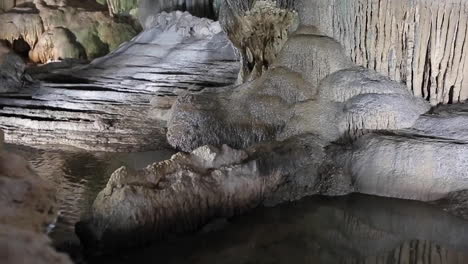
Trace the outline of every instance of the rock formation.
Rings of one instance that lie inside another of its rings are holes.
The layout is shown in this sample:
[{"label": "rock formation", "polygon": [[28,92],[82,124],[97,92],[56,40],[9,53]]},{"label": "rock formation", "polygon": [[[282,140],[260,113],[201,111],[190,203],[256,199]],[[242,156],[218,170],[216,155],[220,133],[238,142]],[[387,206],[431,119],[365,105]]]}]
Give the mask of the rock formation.
[{"label": "rock formation", "polygon": [[188,90],[194,92],[206,89],[211,90],[234,83],[239,69],[236,55],[232,46],[218,23],[208,19],[196,18],[185,12],[174,12],[155,15],[148,19],[148,29],[107,56],[95,60],[87,65],[79,64],[71,60],[66,60],[60,63],[52,63],[39,67],[30,68],[26,71],[35,79],[44,81],[27,86],[19,92],[0,96],[0,124],[7,132],[7,141],[19,144],[65,144],[92,150],[123,151],[149,150],[166,147],[165,128],[170,108],[178,95]]},{"label": "rock formation", "polygon": [[67,58],[86,59],[86,53],[82,45],[76,41],[76,37],[66,28],[57,27],[49,31],[45,32],[40,36],[38,41],[34,47],[34,49],[30,51],[29,56],[32,61],[42,63],[46,63],[50,61],[55,61],[62,60]]},{"label": "rock formation", "polygon": [[149,262],[157,255],[159,261],[172,264],[187,262],[198,264],[205,263],[304,263],[402,263],[439,263],[450,264],[457,263],[461,264],[467,261],[467,236],[468,228],[466,222],[432,206],[418,202],[413,202],[359,195],[353,195],[345,197],[327,198],[312,197],[294,203],[271,208],[259,208],[255,211],[241,217],[227,220],[227,225],[223,230],[200,233],[159,243],[145,250],[128,251],[124,252],[126,259],[114,251],[112,255],[104,257],[107,262],[121,264],[129,259],[139,263]]},{"label": "rock formation", "polygon": [[25,73],[25,69],[26,65],[22,58],[16,54],[10,49],[4,45],[0,41],[0,93],[13,92],[17,91],[23,87],[23,83],[28,79]]},{"label": "rock formation", "polygon": [[235,1],[227,0],[221,1],[220,14],[220,21],[225,31],[233,44],[238,50],[241,56],[241,68],[238,79],[238,83],[242,83],[254,80],[263,74],[272,65],[287,39],[290,32],[294,30],[297,25],[297,15],[290,5],[282,7],[277,5],[280,1]]},{"label": "rock formation", "polygon": [[[211,1],[140,1],[139,16],[145,31],[119,47],[136,33],[135,27],[122,16],[135,16],[136,1],[106,0],[109,11],[96,3],[87,7],[77,1],[36,0],[32,3],[0,14],[0,22],[6,26],[0,35],[15,51],[27,52],[31,61],[43,63],[55,60],[93,58],[112,52],[85,65],[69,60],[30,69],[26,72],[38,80],[21,90],[8,88],[23,82],[24,63],[3,49],[0,77],[8,81],[0,98],[0,126],[7,131],[7,140],[24,144],[62,143],[95,150],[147,150],[169,145],[185,152],[174,155],[169,161],[153,164],[142,170],[133,171],[124,167],[116,171],[95,201],[90,215],[76,227],[86,247],[108,249],[137,245],[184,232],[194,231],[217,218],[228,218],[262,205],[272,205],[314,194],[339,195],[354,192],[433,202],[455,211],[460,208],[444,202],[466,203],[468,123],[466,105],[431,107],[440,103],[456,103],[468,99],[465,80],[466,12],[464,2],[408,1],[321,0],[307,1],[242,1],[226,0],[213,2],[220,8],[220,23],[181,12],[150,14],[155,10],[183,9],[202,13],[213,10]],[[399,253],[405,254],[408,244],[391,236],[388,240],[395,247],[403,244]],[[432,237],[423,237],[417,242],[433,251]],[[370,228],[369,237],[383,235],[381,231]]]},{"label": "rock formation", "polygon": [[[2,209],[0,212],[0,255],[3,263],[8,264],[31,263],[48,263],[67,264],[72,262],[65,255],[59,254],[50,247],[50,241],[44,234],[49,226],[55,219],[57,214],[55,206],[55,198],[53,188],[46,182],[35,174],[27,162],[20,157],[13,154],[7,153],[0,145],[0,206]],[[1,132],[1,143],[3,146],[3,132]]]},{"label": "rock formation", "polygon": [[100,192],[93,205],[91,218],[77,224],[77,232],[84,244],[94,250],[98,249],[107,250],[117,247],[133,246],[163,238],[169,235],[196,230],[214,218],[223,217],[230,217],[264,204],[270,205],[298,199],[304,196],[318,193],[332,195],[345,194],[351,191],[350,183],[336,175],[337,178],[320,179],[320,167],[325,158],[325,154],[322,141],[313,135],[305,135],[299,138],[293,138],[283,142],[255,146],[244,150],[235,150],[225,145],[219,148],[207,146],[200,147],[189,154],[178,153],[169,160],[153,164],[140,171],[130,171],[125,166],[113,173],[104,190]]},{"label": "rock formation", "polygon": [[[258,80],[231,89],[225,92],[220,91],[215,93],[189,94],[180,97],[172,109],[173,113],[169,122],[167,138],[171,145],[184,151],[190,151],[200,146],[208,144],[214,145],[225,144],[238,148],[245,148],[256,142],[285,139],[292,136],[307,133],[313,133],[330,142],[344,138],[358,136],[368,130],[393,130],[411,127],[421,115],[429,110],[429,106],[422,100],[411,96],[403,85],[378,75],[370,70],[352,67],[351,63],[343,56],[338,44],[327,37],[315,35],[292,35],[280,53],[273,69]],[[326,77],[320,85],[317,79]]]},{"label": "rock formation", "polygon": [[430,101],[432,105],[443,103],[453,103],[462,102],[468,99],[468,82],[467,73],[468,57],[465,53],[467,49],[467,10],[468,4],[465,0],[447,1],[422,1],[389,0],[381,1],[353,0],[297,0],[296,5],[302,24],[315,26],[324,34],[335,39],[342,44],[346,52],[354,62],[367,68],[374,69],[394,80],[404,82],[414,95],[422,97]]},{"label": "rock formation", "polygon": [[[138,17],[142,25],[147,24],[146,20],[150,17],[161,12],[186,11],[195,16],[199,17],[214,18],[213,0],[139,0],[138,7]],[[118,2],[118,1],[122,2],[122,0],[111,0]]]},{"label": "rock formation", "polygon": [[116,48],[122,43],[129,40],[137,34],[137,29],[130,23],[120,22],[110,17],[103,7],[92,1],[81,2],[76,0],[68,1],[53,1],[35,0],[32,5],[14,8],[5,13],[0,14],[0,22],[2,26],[0,33],[0,40],[6,40],[14,47],[16,42],[20,41],[25,43],[32,51],[29,57],[33,62],[42,63],[59,58],[86,58],[91,59],[105,55]]},{"label": "rock formation", "polygon": [[21,264],[26,263],[49,264],[72,264],[72,262],[66,254],[57,253],[50,245],[51,241],[47,236],[9,226],[1,225],[0,223],[0,255],[4,264]]},{"label": "rock formation", "polygon": [[[109,14],[113,15],[112,16],[116,15],[135,16],[136,18],[138,11],[138,4],[139,0],[99,0],[96,2],[100,2],[107,5],[109,9]],[[158,13],[160,12],[154,12],[156,13],[154,14]]]},{"label": "rock formation", "polygon": [[[271,204],[298,199],[311,194],[341,194],[353,191],[370,194],[427,201],[443,198],[454,192],[466,189],[466,143],[465,115],[449,107],[449,114],[441,115],[437,109],[429,113],[430,105],[423,98],[413,96],[406,86],[372,70],[357,66],[347,57],[345,51],[338,42],[309,25],[301,25],[286,41],[272,66],[257,79],[237,86],[180,95],[173,106],[169,117],[167,139],[172,146],[190,154],[179,154],[166,163],[155,164],[143,171],[133,172],[122,169],[117,171],[95,201],[90,218],[78,225],[78,231],[84,242],[92,248],[130,246],[136,235],[144,241],[158,239],[168,234],[194,230],[216,217],[228,217],[262,204]],[[444,120],[440,124],[458,122],[445,131],[437,120]],[[214,167],[207,157],[225,162]],[[215,148],[225,144],[231,147]]]}]

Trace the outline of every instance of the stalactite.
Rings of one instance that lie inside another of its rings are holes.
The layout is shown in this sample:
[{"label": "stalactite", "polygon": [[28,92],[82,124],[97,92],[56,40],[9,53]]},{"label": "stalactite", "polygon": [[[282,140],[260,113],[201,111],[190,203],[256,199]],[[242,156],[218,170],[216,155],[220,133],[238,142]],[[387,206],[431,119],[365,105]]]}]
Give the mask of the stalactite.
[{"label": "stalactite", "polygon": [[142,25],[144,25],[148,17],[156,14],[163,11],[169,12],[177,10],[190,12],[191,14],[200,17],[215,18],[215,12],[213,6],[213,2],[218,0],[139,0],[139,12],[138,16]]},{"label": "stalactite", "polygon": [[270,0],[263,1],[251,0],[244,1],[240,0],[222,0],[220,12],[220,22],[230,39],[241,55],[241,70],[239,74],[238,83],[246,82],[257,78],[270,67],[274,60],[288,38],[288,36],[296,24],[297,17],[296,12],[292,10],[292,2],[284,0],[280,0],[276,1]]},{"label": "stalactite", "polygon": [[417,0],[413,1],[399,0],[382,0],[378,1],[360,0],[299,0],[297,4],[302,23],[316,26],[325,34],[338,40],[356,63],[375,70],[395,80],[404,82],[414,95],[423,97],[428,100],[434,105],[441,103],[462,102],[468,99],[468,56],[463,56],[468,48],[468,1],[464,0],[438,1]]}]

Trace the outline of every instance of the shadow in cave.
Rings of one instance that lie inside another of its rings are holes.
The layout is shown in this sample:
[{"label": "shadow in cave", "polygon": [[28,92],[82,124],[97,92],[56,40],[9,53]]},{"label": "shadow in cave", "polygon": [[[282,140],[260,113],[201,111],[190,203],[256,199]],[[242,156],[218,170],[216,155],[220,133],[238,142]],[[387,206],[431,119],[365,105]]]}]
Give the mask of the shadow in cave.
[{"label": "shadow in cave", "polygon": [[[312,197],[289,204],[285,204],[275,208],[261,208],[248,215],[231,219],[227,227],[219,231],[207,232],[181,238],[177,238],[142,249],[120,252],[113,252],[112,256],[88,257],[87,263],[148,263],[155,259],[165,263],[327,263],[344,263],[371,262],[375,259],[386,260],[380,263],[416,263],[420,260],[437,260],[441,263],[466,263],[468,259],[468,222],[427,204],[419,202],[375,197],[357,194],[338,198]],[[454,258],[462,262],[453,262]]]}]

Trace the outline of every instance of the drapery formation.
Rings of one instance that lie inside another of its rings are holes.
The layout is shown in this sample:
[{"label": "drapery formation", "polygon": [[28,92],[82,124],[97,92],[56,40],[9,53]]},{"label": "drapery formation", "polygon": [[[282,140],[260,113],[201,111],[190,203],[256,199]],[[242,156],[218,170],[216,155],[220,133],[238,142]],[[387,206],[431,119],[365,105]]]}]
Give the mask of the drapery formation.
[{"label": "drapery formation", "polygon": [[139,11],[138,16],[143,25],[148,16],[164,11],[168,12],[177,10],[190,12],[193,15],[200,17],[214,17],[213,0],[139,0]]},{"label": "drapery formation", "polygon": [[414,95],[423,97],[433,104],[462,102],[468,99],[468,56],[463,55],[468,48],[468,2],[464,0],[450,0],[446,1],[432,0],[418,0],[414,1],[396,0],[303,0],[295,2],[303,24],[314,25],[323,33],[338,40],[344,47],[346,51],[356,63],[375,70],[390,77],[395,80],[404,82]]}]

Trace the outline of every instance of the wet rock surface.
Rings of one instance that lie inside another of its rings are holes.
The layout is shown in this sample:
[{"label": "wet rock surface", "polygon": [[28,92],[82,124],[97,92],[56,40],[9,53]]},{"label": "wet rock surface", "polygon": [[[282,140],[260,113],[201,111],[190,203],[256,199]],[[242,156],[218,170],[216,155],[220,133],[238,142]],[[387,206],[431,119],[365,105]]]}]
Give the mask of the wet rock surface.
[{"label": "wet rock surface", "polygon": [[[173,13],[163,13],[154,17],[152,27],[107,56],[98,59],[87,65],[68,60],[27,70],[33,77],[42,81],[26,87],[19,92],[0,96],[0,126],[6,131],[6,140],[11,143],[26,144],[62,144],[75,146],[90,150],[113,151],[140,151],[156,149],[168,146],[165,139],[165,131],[167,116],[164,114],[178,95],[188,90],[195,92],[205,89],[213,89],[233,83],[237,75],[238,67],[237,59],[233,49],[218,23],[205,19],[196,18],[187,13],[177,12]],[[153,98],[161,98],[169,103],[161,112],[157,105],[155,114],[147,114],[152,109],[150,102]]]},{"label": "wet rock surface", "polygon": [[[49,224],[53,223],[57,216],[57,212],[55,196],[55,189],[48,183],[35,174],[28,163],[22,158],[16,155],[6,152],[1,145],[0,150],[0,253],[2,263],[9,264],[32,263],[40,263],[67,264],[71,262],[67,256],[56,252],[50,245],[50,241],[45,234]],[[1,144],[3,144],[3,133],[2,132]]]},{"label": "wet rock surface", "polygon": [[26,66],[24,60],[1,42],[0,43],[0,94],[3,93],[17,92],[23,87],[24,83],[27,79],[25,75],[25,70]]},{"label": "wet rock surface", "polygon": [[[254,208],[262,204],[274,205],[282,202],[296,200],[305,196],[319,193],[324,194],[345,194],[351,191],[350,184],[341,179],[334,179],[341,184],[328,184],[319,180],[320,166],[325,158],[322,142],[313,136],[306,136],[282,142],[255,146],[245,150],[235,150],[225,145],[218,147],[202,146],[189,154],[177,153],[170,160],[153,164],[140,171],[132,171],[122,167],[112,174],[106,187],[98,196],[94,202],[90,218],[77,224],[77,233],[86,246],[93,250],[99,249],[106,251],[117,247],[131,247],[158,240],[172,234],[194,231],[213,219],[230,217]],[[329,177],[328,182],[334,181]]]},{"label": "wet rock surface", "polygon": [[352,195],[338,198],[310,197],[294,203],[284,204],[274,208],[260,208],[241,217],[229,219],[225,228],[207,233],[194,234],[184,238],[171,239],[151,246],[110,255],[87,259],[88,263],[126,263],[151,261],[157,256],[159,260],[168,263],[272,263],[277,264],[292,263],[318,263],[322,264],[343,263],[417,263],[427,261],[449,264],[461,264],[467,261],[467,222],[449,214],[435,207],[420,202],[381,198],[362,195]]},{"label": "wet rock surface", "polygon": [[[303,11],[314,9],[303,1],[298,4],[302,24],[295,33],[285,32],[292,22],[288,19],[270,54],[240,48],[242,66],[252,66],[242,85],[233,86],[240,66],[236,52],[218,23],[181,12],[164,13],[145,17],[143,33],[117,48],[130,34],[112,23],[92,24],[81,32],[69,20],[77,6],[67,6],[65,1],[34,1],[34,5],[0,15],[0,20],[9,22],[3,38],[20,46],[31,45],[30,58],[42,62],[64,57],[83,58],[100,56],[103,50],[113,52],[86,65],[70,60],[27,70],[38,82],[0,96],[0,127],[6,131],[7,141],[25,144],[66,144],[94,150],[144,150],[171,146],[183,151],[164,162],[155,163],[143,169],[135,170],[123,167],[113,173],[107,185],[94,202],[91,214],[77,225],[76,231],[89,250],[105,250],[135,246],[204,228],[210,230],[210,223],[242,214],[256,207],[293,201],[312,194],[339,195],[354,192],[433,202],[461,216],[465,215],[468,172],[467,154],[466,105],[432,108],[425,98],[433,104],[462,101],[465,96],[463,78],[453,76],[463,70],[460,54],[465,44],[448,21],[442,27],[455,42],[448,53],[433,54],[431,45],[441,39],[427,34],[432,28],[421,33],[430,48],[417,47],[410,26],[400,27],[399,23],[413,16],[413,7],[388,28],[397,29],[396,38],[409,47],[391,49],[383,42],[390,33],[382,31],[375,47],[369,47],[367,35],[354,35],[360,23],[341,20],[347,17],[373,17],[377,7],[371,3],[363,14],[358,0],[346,2],[318,0],[313,19],[307,19]],[[396,227],[383,222],[384,228],[368,228],[363,240],[373,255],[378,255],[380,249],[401,246],[399,254],[404,254],[416,245],[436,255],[435,237],[423,237],[417,242],[402,241],[395,235],[384,236],[382,229]],[[22,66],[9,68],[17,75],[7,78],[15,83],[21,78]],[[355,240],[341,237],[340,230],[329,233],[351,245]],[[112,13],[119,14],[120,2],[108,2]],[[84,17],[94,21],[101,16],[97,13],[83,12]],[[435,3],[427,4],[440,11],[434,18],[448,11]],[[387,16],[392,18],[401,14],[392,5]],[[28,186],[15,183],[13,188],[24,193]],[[366,250],[343,247],[357,256]],[[366,244],[382,235],[383,243]],[[456,247],[465,243],[464,238],[457,237]],[[121,39],[116,38],[115,30],[122,30]],[[359,226],[363,219],[349,220]],[[331,25],[330,14],[338,19]],[[342,6],[349,7],[350,14],[342,10]],[[446,255],[459,256],[447,249]],[[351,38],[342,32],[352,32]],[[451,229],[445,232],[455,237]],[[465,233],[464,227],[457,232]]]},{"label": "wet rock surface", "polygon": [[[168,124],[167,141],[174,147],[192,154],[178,154],[193,159],[201,149],[227,144],[234,153],[241,152],[246,158],[211,169],[208,175],[202,174],[208,168],[192,163],[180,167],[181,161],[176,158],[170,161],[172,170],[150,170],[137,172],[117,171],[96,200],[90,218],[79,224],[77,231],[89,248],[121,247],[130,246],[128,236],[136,236],[145,241],[158,239],[167,233],[192,231],[219,217],[229,217],[263,204],[276,204],[314,194],[340,195],[354,191],[363,193],[427,201],[442,198],[455,191],[466,189],[466,144],[449,136],[461,131],[459,139],[463,139],[464,131],[461,125],[447,131],[445,140],[428,137],[432,128],[421,125],[421,119],[440,118],[422,98],[413,97],[404,85],[384,77],[373,71],[355,66],[347,59],[338,42],[309,31],[307,34],[293,34],[279,54],[277,63],[259,79],[237,86],[197,94],[189,93],[179,96],[172,108]],[[133,201],[131,209],[114,210],[127,201]],[[173,179],[167,196],[162,179]],[[250,180],[246,186],[239,185],[247,174]],[[444,131],[435,127],[434,134],[444,135]],[[221,175],[226,178],[222,181],[212,180]],[[454,117],[456,111],[444,110]],[[240,186],[242,191],[229,193]],[[227,155],[218,149],[218,156]],[[219,211],[206,208],[225,208]]]}]

